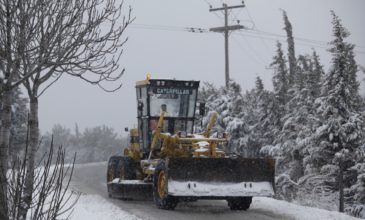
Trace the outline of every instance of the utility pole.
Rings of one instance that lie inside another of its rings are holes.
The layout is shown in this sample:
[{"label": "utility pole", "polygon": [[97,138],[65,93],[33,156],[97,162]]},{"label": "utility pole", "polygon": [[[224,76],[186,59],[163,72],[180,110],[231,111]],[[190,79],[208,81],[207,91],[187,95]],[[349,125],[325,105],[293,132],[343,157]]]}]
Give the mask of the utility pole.
[{"label": "utility pole", "polygon": [[213,32],[224,33],[225,41],[225,80],[226,88],[230,87],[229,86],[229,40],[228,42],[230,30],[231,31],[243,29],[244,29],[244,26],[237,24],[239,25],[228,25],[228,21],[229,11],[230,10],[238,8],[242,8],[245,7],[243,0],[241,5],[229,6],[225,3],[223,3],[223,7],[219,8],[210,8],[209,12],[219,11],[223,11],[224,15],[225,22],[223,27],[219,27],[211,28],[209,30]]}]

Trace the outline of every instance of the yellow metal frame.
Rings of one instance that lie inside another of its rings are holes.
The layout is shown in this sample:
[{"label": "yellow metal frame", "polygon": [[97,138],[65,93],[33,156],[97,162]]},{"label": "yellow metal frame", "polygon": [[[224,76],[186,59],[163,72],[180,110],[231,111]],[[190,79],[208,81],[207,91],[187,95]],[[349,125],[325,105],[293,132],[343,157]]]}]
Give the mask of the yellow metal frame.
[{"label": "yellow metal frame", "polygon": [[[157,128],[153,133],[153,139],[151,144],[151,148],[150,154],[148,159],[150,160],[152,156],[152,152],[155,150],[158,140],[162,142],[160,154],[159,156],[164,157],[223,157],[226,155],[223,151],[217,150],[217,146],[220,144],[227,144],[228,140],[227,135],[223,138],[213,138],[209,137],[213,126],[216,120],[217,116],[216,112],[213,113],[207,126],[206,130],[199,134],[193,134],[186,137],[181,137],[177,134],[172,135],[168,133],[161,133],[161,129],[163,125],[164,117],[164,112],[161,112],[157,127]],[[206,142],[209,144],[204,147],[199,147],[199,142]],[[207,149],[203,152],[195,151],[200,148],[204,148]],[[202,137],[195,137],[197,136],[204,136]]]},{"label": "yellow metal frame", "polygon": [[[136,161],[140,161],[141,157],[140,147],[138,142],[132,142],[131,140],[129,147],[124,149],[124,156],[128,156],[132,158]],[[130,129],[130,139],[133,140],[137,140],[138,138],[138,129],[134,128],[132,129]]]}]

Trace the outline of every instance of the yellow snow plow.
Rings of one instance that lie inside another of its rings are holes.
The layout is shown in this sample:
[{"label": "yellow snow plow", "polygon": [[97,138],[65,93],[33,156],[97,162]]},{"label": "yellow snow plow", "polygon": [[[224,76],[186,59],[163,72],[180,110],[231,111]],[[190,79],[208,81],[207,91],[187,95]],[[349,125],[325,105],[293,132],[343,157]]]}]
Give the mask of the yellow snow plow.
[{"label": "yellow snow plow", "polygon": [[[148,79],[136,83],[137,96],[138,128],[130,129],[130,146],[124,150],[124,156],[113,156],[109,159],[107,174],[107,184],[109,196],[124,199],[144,199],[153,198],[158,208],[166,209],[174,209],[180,200],[217,199],[223,199],[228,201],[228,206],[233,210],[245,210],[249,208],[253,196],[274,196],[274,188],[275,160],[266,158],[245,158],[227,152],[227,145],[229,138],[228,133],[212,134],[212,129],[218,113],[213,113],[205,130],[200,133],[193,133],[193,127],[195,118],[197,94],[199,85],[199,81],[183,81],[146,78]],[[200,103],[199,108],[199,114],[204,115],[204,104]]]}]

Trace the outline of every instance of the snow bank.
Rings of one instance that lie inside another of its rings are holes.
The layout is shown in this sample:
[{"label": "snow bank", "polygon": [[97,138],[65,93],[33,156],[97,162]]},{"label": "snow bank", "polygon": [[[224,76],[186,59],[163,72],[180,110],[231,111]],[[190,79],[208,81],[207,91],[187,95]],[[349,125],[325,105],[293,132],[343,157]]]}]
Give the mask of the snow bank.
[{"label": "snow bank", "polygon": [[264,197],[254,197],[250,210],[261,210],[270,211],[274,213],[280,213],[286,215],[287,219],[308,220],[360,220],[357,218],[355,218],[343,213],[340,213],[336,211],[329,211],[322,209],[302,206],[287,202]]},{"label": "snow bank", "polygon": [[[71,215],[70,220],[139,220],[139,218],[124,211],[119,208],[100,196],[96,195],[82,195],[77,202]],[[67,215],[60,217],[66,217]]]}]

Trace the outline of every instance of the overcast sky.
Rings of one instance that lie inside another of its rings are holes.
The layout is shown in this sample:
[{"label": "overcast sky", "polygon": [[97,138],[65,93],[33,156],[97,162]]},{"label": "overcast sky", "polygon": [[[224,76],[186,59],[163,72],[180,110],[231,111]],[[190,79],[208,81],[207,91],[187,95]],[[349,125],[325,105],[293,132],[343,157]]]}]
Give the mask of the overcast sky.
[{"label": "overcast sky", "polygon": [[[215,13],[209,12],[209,3],[214,7],[222,6],[222,0],[127,0],[125,5],[133,7],[133,14],[136,18],[135,25],[131,26],[124,36],[129,38],[120,64],[127,69],[122,79],[123,87],[115,93],[106,93],[98,87],[90,85],[80,80],[64,76],[40,98],[40,124],[41,132],[49,131],[57,123],[73,129],[76,122],[81,129],[105,124],[114,128],[120,135],[125,127],[132,127],[136,125],[135,81],[144,79],[147,73],[151,73],[152,78],[173,78],[187,80],[197,80],[210,82],[219,86],[224,85],[224,40],[222,34],[214,33],[193,33],[184,31],[183,27],[195,27],[207,29],[223,25],[224,20],[220,12]],[[365,0],[246,0],[246,8],[235,10],[230,14],[230,24],[236,24],[236,20],[241,20],[241,24],[249,29],[253,27],[266,33],[259,34],[251,30],[234,32],[230,37],[230,75],[242,86],[244,90],[253,88],[255,76],[263,77],[266,88],[271,89],[272,70],[268,68],[276,49],[276,40],[282,41],[285,46],[285,38],[267,33],[285,35],[283,27],[282,9],[286,10],[293,27],[294,36],[298,38],[296,42],[296,55],[301,54],[312,53],[312,47],[317,51],[327,72],[330,66],[330,54],[325,50],[329,47],[324,43],[332,40],[332,31],[330,10],[334,10],[337,15],[342,19],[343,24],[351,33],[349,41],[357,45],[356,59],[359,65],[365,66]],[[227,5],[238,5],[241,1],[229,0]],[[365,87],[363,83],[360,88],[365,94]],[[362,80],[365,75],[360,74]]]}]

